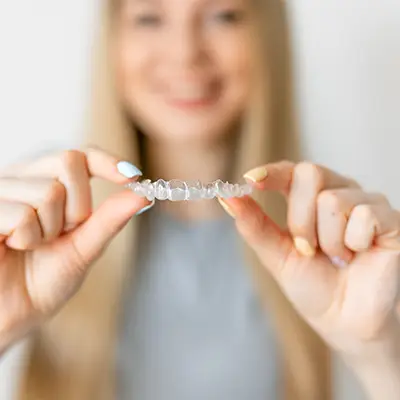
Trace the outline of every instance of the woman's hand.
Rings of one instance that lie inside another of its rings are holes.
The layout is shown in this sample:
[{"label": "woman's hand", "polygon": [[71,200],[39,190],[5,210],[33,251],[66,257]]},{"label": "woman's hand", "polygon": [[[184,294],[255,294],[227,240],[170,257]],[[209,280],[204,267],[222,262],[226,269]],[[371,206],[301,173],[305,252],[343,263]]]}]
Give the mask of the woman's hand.
[{"label": "woman's hand", "polygon": [[[85,152],[69,151],[50,155],[32,162],[11,167],[0,173],[0,353],[10,344],[60,308],[76,291],[82,283],[90,265],[132,216],[148,204],[148,200],[137,197],[131,191],[123,191],[107,199],[96,211],[92,212],[90,178],[96,177],[120,184],[127,183],[130,179],[123,176],[118,170],[128,165],[99,150],[92,149]],[[134,178],[135,168],[130,166],[130,178]]]},{"label": "woman's hand", "polygon": [[[288,231],[284,232],[274,224],[251,197],[237,198],[220,200],[225,209],[234,217],[239,231],[280,285],[285,294],[305,320],[321,335],[323,339],[359,370],[359,375],[370,376],[373,372],[380,373],[370,365],[380,366],[386,370],[389,363],[398,381],[396,390],[400,390],[400,333],[396,310],[399,292],[400,242],[400,214],[391,207],[387,199],[379,194],[365,192],[353,181],[322,167],[307,163],[294,164],[289,162],[281,162],[254,169],[244,176],[259,189],[279,191],[286,197],[288,205],[287,225]],[[396,396],[400,399],[400,392],[394,392]]]}]

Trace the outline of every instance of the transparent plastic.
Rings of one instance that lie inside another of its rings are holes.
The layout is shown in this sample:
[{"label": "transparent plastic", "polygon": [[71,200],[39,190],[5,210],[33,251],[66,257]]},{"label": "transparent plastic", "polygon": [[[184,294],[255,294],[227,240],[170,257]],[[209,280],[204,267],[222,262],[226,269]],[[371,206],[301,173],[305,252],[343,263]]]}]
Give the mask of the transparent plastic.
[{"label": "transparent plastic", "polygon": [[252,186],[247,183],[243,184],[224,182],[220,180],[207,184],[203,184],[199,181],[189,182],[178,180],[165,181],[161,179],[154,182],[147,179],[140,182],[135,182],[129,183],[126,187],[130,189],[136,194],[141,197],[146,197],[149,201],[158,200],[181,201],[193,201],[203,199],[211,199],[217,197],[226,198],[241,197],[252,193]]}]

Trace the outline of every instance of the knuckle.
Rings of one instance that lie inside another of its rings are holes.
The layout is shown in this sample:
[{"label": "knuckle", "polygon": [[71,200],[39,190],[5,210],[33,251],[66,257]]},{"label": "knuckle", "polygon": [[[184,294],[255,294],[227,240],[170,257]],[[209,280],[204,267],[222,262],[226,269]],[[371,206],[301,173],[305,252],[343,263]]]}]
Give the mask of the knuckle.
[{"label": "knuckle", "polygon": [[31,226],[35,223],[36,223],[37,217],[36,211],[30,206],[26,206],[24,210],[22,220],[21,218],[20,226],[24,225]]},{"label": "knuckle", "polygon": [[95,144],[91,143],[87,143],[84,147],[81,148],[81,150],[84,154],[85,153],[93,151],[101,151],[100,147]]},{"label": "knuckle", "polygon": [[322,169],[317,165],[309,162],[303,161],[296,165],[294,172],[295,177],[303,181],[307,181],[312,183],[316,187],[318,191],[322,189],[324,181],[324,177]]},{"label": "knuckle", "polygon": [[381,193],[373,193],[373,197],[374,197],[376,202],[382,204],[390,206],[390,203],[388,197]]},{"label": "knuckle", "polygon": [[62,167],[66,173],[67,172],[71,170],[71,169],[76,167],[77,163],[79,165],[84,165],[85,161],[85,155],[81,152],[77,150],[65,150],[61,155],[61,161]]},{"label": "knuckle", "polygon": [[319,209],[328,209],[334,211],[340,209],[341,201],[341,199],[338,193],[334,191],[330,190],[325,190],[321,192],[320,192],[317,198],[317,204]]},{"label": "knuckle", "polygon": [[104,149],[103,149],[97,145],[92,143],[90,143],[88,144],[82,148],[82,152],[84,153],[93,152],[104,152]]},{"label": "knuckle", "polygon": [[352,213],[351,218],[354,222],[365,222],[370,221],[375,219],[375,215],[371,206],[364,204],[360,204],[362,205],[358,205],[353,209]]},{"label": "knuckle", "polygon": [[358,181],[356,180],[347,176],[345,178],[346,185],[345,186],[349,188],[354,189],[362,190],[362,187]]},{"label": "knuckle", "polygon": [[109,155],[110,153],[97,145],[93,144],[90,144],[81,149],[81,153],[87,158],[94,155]]},{"label": "knuckle", "polygon": [[295,166],[295,163],[291,161],[284,159],[286,160],[282,160],[277,163],[278,166],[282,168],[291,168]]},{"label": "knuckle", "polygon": [[355,207],[352,212],[346,229],[344,241],[347,247],[355,252],[367,250],[370,246],[374,236],[374,231],[376,224],[375,215],[371,206],[362,204]]},{"label": "knuckle", "polygon": [[41,231],[40,226],[36,212],[32,207],[28,206],[23,209],[21,220],[16,225],[13,231],[10,236],[11,238],[16,237],[18,238],[15,244],[19,250],[32,250],[36,245],[40,244],[42,231]]},{"label": "knuckle", "polygon": [[57,180],[53,180],[48,186],[44,199],[44,203],[47,204],[51,203],[49,204],[57,203],[64,200],[66,196],[66,190],[63,184]]}]

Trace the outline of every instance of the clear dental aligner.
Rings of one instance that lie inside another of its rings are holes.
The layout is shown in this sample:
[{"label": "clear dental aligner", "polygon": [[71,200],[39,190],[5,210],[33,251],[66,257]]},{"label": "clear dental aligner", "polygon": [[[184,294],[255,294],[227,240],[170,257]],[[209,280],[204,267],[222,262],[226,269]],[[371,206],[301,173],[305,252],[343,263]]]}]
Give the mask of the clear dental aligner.
[{"label": "clear dental aligner", "polygon": [[211,199],[217,197],[225,198],[240,197],[251,194],[253,188],[248,184],[233,184],[219,180],[209,184],[203,184],[199,181],[189,182],[178,180],[165,181],[161,179],[154,182],[148,179],[138,182],[132,182],[126,186],[140,197],[146,197],[149,201],[158,200],[183,201],[190,201],[204,199]]}]

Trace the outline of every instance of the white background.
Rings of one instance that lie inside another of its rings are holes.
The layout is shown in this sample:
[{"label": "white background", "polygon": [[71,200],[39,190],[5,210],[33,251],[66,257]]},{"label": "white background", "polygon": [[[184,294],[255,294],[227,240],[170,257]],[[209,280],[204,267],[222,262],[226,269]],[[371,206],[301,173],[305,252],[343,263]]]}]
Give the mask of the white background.
[{"label": "white background", "polygon": [[[325,164],[358,179],[368,188],[385,192],[396,207],[400,207],[399,155],[400,147],[400,0],[286,0],[291,11],[299,108],[305,158]],[[76,0],[62,1],[0,0],[0,165],[4,165],[25,155],[52,147],[71,146],[78,141],[82,128],[88,84],[88,65],[97,0],[86,1]],[[0,399],[12,400],[11,394],[16,381],[21,350],[21,345],[10,351],[0,362]],[[354,391],[354,384],[338,362],[336,369],[338,399],[354,400],[361,399]]]}]

